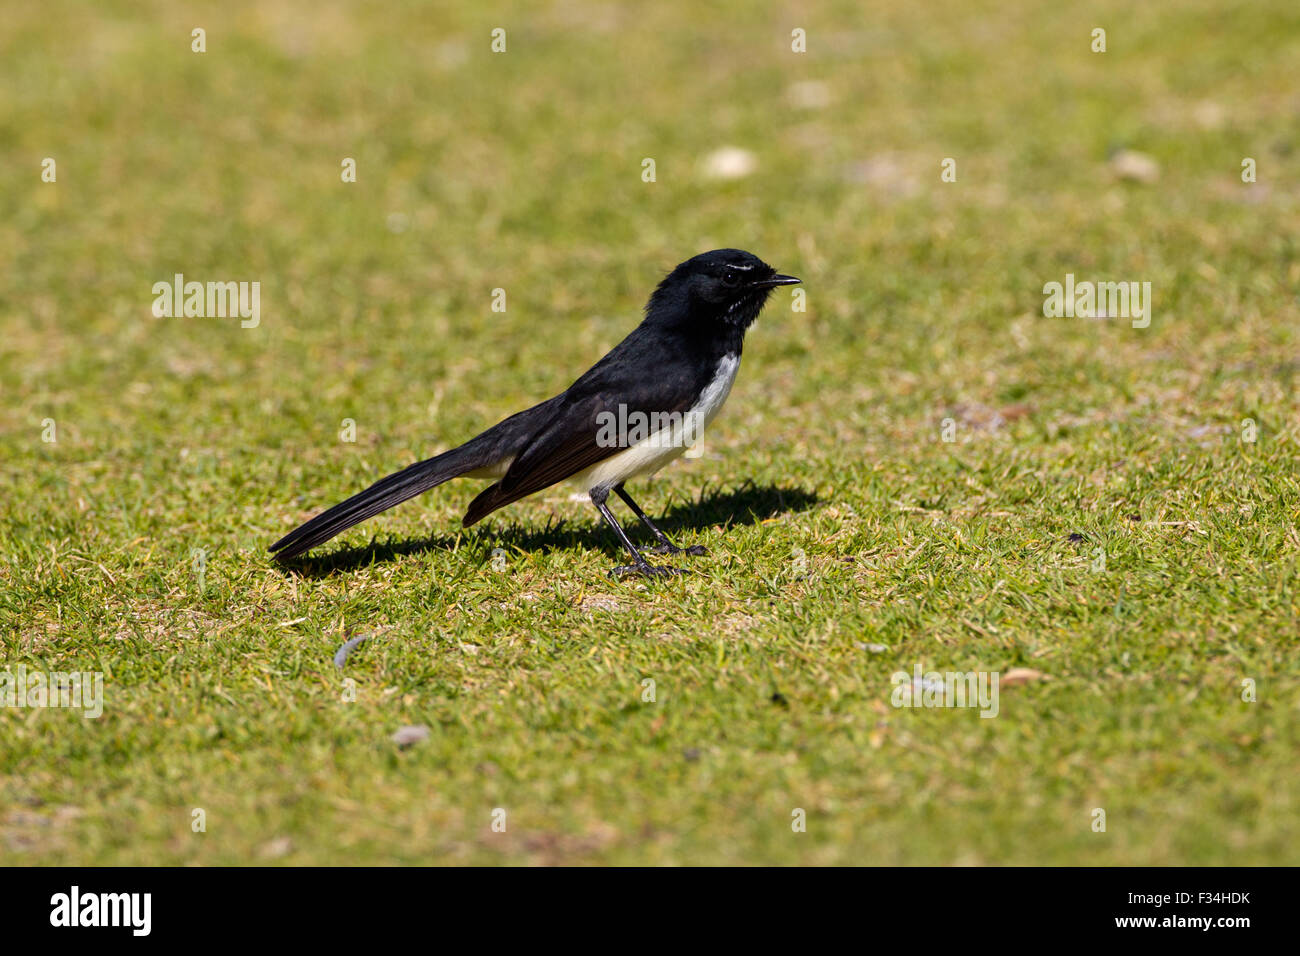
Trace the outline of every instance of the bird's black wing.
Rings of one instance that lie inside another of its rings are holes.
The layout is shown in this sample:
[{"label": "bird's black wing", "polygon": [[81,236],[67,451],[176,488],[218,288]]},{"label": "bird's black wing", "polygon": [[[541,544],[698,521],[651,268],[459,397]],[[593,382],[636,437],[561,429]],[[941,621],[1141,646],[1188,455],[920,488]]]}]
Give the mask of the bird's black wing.
[{"label": "bird's black wing", "polygon": [[618,422],[622,404],[624,421],[636,411],[649,415],[657,413],[686,412],[694,405],[709,377],[702,367],[698,368],[652,350],[636,350],[621,361],[602,361],[573,385],[550,418],[525,445],[502,478],[473,500],[462,522],[467,528],[496,509],[561,481],[625,449],[621,444],[601,444],[602,413],[613,415]]}]

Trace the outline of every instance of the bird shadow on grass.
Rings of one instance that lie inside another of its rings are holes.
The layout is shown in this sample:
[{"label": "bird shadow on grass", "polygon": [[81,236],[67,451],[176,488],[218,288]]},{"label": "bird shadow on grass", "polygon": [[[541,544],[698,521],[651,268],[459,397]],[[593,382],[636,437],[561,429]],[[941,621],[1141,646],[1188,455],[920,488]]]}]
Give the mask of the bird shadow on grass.
[{"label": "bird shadow on grass", "polygon": [[[460,535],[440,535],[382,543],[374,541],[367,545],[293,560],[284,565],[286,571],[308,577],[322,577],[403,556],[438,550],[451,550],[466,543],[466,533],[471,547],[486,545],[511,550],[548,552],[558,550],[599,548],[612,553],[623,553],[612,532],[596,514],[591,523],[579,524],[551,517],[543,529],[512,523],[503,527],[482,526]],[[651,519],[672,539],[681,532],[719,525],[725,527],[751,525],[781,514],[807,510],[820,500],[815,492],[796,487],[747,482],[731,490],[706,488],[696,500],[673,504],[661,515],[650,514]],[[653,543],[648,531],[611,496],[611,503],[620,522],[638,545]],[[684,546],[699,542],[682,540]]]}]

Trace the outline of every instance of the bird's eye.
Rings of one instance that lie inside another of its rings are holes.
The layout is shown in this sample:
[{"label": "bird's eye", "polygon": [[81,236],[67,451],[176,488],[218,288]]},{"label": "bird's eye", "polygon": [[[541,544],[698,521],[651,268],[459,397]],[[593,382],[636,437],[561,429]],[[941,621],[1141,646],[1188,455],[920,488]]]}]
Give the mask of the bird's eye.
[{"label": "bird's eye", "polygon": [[732,269],[728,269],[723,272],[722,280],[725,285],[729,287],[737,286],[741,280],[739,271]]}]

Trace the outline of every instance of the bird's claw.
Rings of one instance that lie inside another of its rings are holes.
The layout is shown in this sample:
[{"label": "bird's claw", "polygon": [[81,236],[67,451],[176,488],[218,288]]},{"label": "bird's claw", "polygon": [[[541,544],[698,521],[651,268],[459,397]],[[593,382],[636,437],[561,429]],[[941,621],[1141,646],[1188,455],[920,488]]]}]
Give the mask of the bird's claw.
[{"label": "bird's claw", "polygon": [[709,554],[708,548],[700,545],[696,545],[684,548],[665,543],[650,549],[652,553],[660,555],[675,554],[684,554],[694,556],[705,556]]},{"label": "bird's claw", "polygon": [[638,564],[618,566],[612,569],[609,573],[612,577],[620,578],[632,575],[638,575],[648,577],[664,577],[684,574],[688,573],[685,569],[663,566],[650,565],[647,561]]}]

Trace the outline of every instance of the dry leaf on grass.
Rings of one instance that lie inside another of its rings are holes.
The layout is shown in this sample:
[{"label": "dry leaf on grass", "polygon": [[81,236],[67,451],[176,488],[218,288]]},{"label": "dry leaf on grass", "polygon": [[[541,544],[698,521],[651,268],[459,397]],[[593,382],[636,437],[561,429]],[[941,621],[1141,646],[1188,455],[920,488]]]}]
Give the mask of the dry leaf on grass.
[{"label": "dry leaf on grass", "polygon": [[1033,681],[1051,678],[1039,671],[1028,668],[1014,668],[999,677],[999,687],[1015,686]]}]

